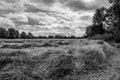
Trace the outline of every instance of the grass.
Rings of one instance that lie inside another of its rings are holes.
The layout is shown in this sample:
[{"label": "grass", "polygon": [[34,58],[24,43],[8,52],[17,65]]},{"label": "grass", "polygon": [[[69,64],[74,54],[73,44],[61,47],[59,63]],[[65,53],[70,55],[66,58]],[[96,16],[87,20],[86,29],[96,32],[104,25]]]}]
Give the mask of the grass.
[{"label": "grass", "polygon": [[[83,45],[79,45],[79,43],[75,44],[75,47],[72,43],[72,48],[71,45],[66,41],[65,42],[67,47],[69,47],[65,49],[64,50],[65,45],[63,44],[60,46],[64,46],[64,47],[60,48],[61,47],[56,47],[59,49],[52,48],[54,49],[48,49],[47,51],[46,47],[42,49],[46,49],[45,50],[44,52],[40,52],[38,51],[39,54],[36,55],[32,55],[29,50],[29,52],[24,51],[21,49],[27,48],[25,49],[32,50],[28,47],[24,46],[16,48],[16,43],[15,45],[15,49],[20,49],[15,51],[12,45],[12,51],[7,52],[5,51],[1,51],[0,54],[0,80],[89,80],[103,80],[103,76],[99,76],[102,78],[100,79],[94,79],[96,78],[95,76],[97,74],[106,74],[105,78],[106,80],[113,79],[109,75],[110,70],[112,70],[112,68],[110,68],[109,64],[112,64],[112,56],[116,55],[116,52],[114,48],[105,42],[103,41],[97,42],[88,42],[88,44]],[[52,43],[60,43],[59,46],[61,43],[61,41],[55,41],[57,42],[51,41],[49,42]],[[89,75],[93,74],[91,75],[95,74],[94,77],[95,78],[89,78]],[[4,48],[4,49],[8,48],[9,44]],[[53,46],[48,46],[47,44],[47,47],[55,47]],[[39,47],[41,51],[41,47],[37,46],[38,49]],[[36,48],[36,44],[34,47],[33,45],[31,46]],[[30,45],[31,45],[31,43],[27,43]],[[108,69],[109,71],[108,73],[107,71]],[[117,74],[116,72],[114,75]],[[62,41],[63,43],[64,43],[64,41]],[[46,44],[48,41],[45,43]]]},{"label": "grass", "polygon": [[[35,47],[59,47],[61,45],[69,45],[69,43],[67,42],[61,41],[63,40],[53,41],[44,41],[46,42],[39,40],[41,41],[34,41],[36,42],[32,41],[34,42],[30,41],[28,42],[24,41],[26,42],[20,41],[15,41],[15,43],[12,42],[14,41],[2,41],[5,42],[1,47],[1,48],[6,49],[4,48],[15,49],[21,49]],[[18,43],[17,44],[17,42],[18,42]]]}]

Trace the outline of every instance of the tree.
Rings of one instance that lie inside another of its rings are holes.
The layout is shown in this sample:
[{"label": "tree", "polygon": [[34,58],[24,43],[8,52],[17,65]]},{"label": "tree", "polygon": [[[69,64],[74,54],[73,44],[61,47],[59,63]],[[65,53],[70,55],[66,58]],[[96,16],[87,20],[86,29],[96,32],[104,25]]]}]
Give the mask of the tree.
[{"label": "tree", "polygon": [[8,38],[13,38],[11,39],[15,38],[19,38],[19,32],[13,28],[8,28],[8,30],[7,34]]},{"label": "tree", "polygon": [[19,38],[19,31],[17,30],[15,30],[15,38]]},{"label": "tree", "polygon": [[34,38],[33,34],[29,32],[27,36],[27,38],[31,39]]},{"label": "tree", "polygon": [[9,32],[7,30],[6,33],[6,38],[10,38]]},{"label": "tree", "polygon": [[103,7],[98,9],[97,9],[93,17],[93,24],[87,27],[86,30],[86,35],[90,37],[94,36],[92,35],[103,34],[105,30],[104,31],[104,26],[103,26],[106,19],[107,9]]},{"label": "tree", "polygon": [[104,24],[103,23],[105,20],[106,8],[102,7],[102,8],[96,10],[96,11],[93,17],[93,24],[98,25]]},{"label": "tree", "polygon": [[53,39],[54,37],[55,36],[49,35],[48,38]]},{"label": "tree", "polygon": [[6,29],[2,28],[0,28],[0,38],[6,38]]},{"label": "tree", "polygon": [[21,38],[27,38],[27,36],[26,32],[23,31],[20,35]]},{"label": "tree", "polygon": [[93,17],[93,23],[92,25],[87,27],[86,29],[86,33],[87,37],[92,37],[97,35],[98,34],[102,39],[106,39],[105,38],[109,40],[112,39],[118,42],[120,42],[120,0],[109,0],[109,1],[111,5],[110,7],[106,9],[107,8],[102,7],[102,8],[97,9]]},{"label": "tree", "polygon": [[95,24],[88,26],[86,29],[86,35],[90,37],[94,36],[92,35],[103,34],[104,33],[104,29],[103,29],[102,25],[93,25]]},{"label": "tree", "polygon": [[76,37],[77,36],[71,35],[71,39],[75,39]]},{"label": "tree", "polygon": [[120,0],[108,0],[110,4],[111,3],[118,3]]},{"label": "tree", "polygon": [[[120,32],[120,0],[109,0],[109,1],[111,4],[110,8],[109,9],[109,10],[112,15],[111,21],[112,29],[113,33],[116,34]],[[110,17],[110,16],[109,15],[109,17]]]}]

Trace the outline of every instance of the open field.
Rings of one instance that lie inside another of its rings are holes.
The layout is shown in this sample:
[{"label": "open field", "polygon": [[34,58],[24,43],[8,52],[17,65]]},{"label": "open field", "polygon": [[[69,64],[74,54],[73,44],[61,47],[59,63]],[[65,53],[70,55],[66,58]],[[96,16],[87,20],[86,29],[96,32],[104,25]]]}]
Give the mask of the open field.
[{"label": "open field", "polygon": [[107,42],[101,41],[88,40],[84,39],[83,40],[75,39],[58,40],[53,39],[47,40],[48,39],[42,40],[37,39],[35,40],[26,40],[21,39],[17,40],[9,39],[10,40],[1,39],[0,42],[0,80],[120,80],[120,49],[119,45],[114,43],[108,44]]}]

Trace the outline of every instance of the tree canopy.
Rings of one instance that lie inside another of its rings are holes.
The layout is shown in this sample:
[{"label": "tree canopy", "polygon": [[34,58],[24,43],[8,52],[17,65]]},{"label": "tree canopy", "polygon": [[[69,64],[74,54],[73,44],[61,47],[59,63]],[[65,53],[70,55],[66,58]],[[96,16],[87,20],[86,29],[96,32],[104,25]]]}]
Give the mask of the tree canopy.
[{"label": "tree canopy", "polygon": [[[92,25],[87,27],[86,30],[86,35],[89,37],[94,37],[96,35],[101,35],[101,36],[107,33],[109,35],[110,33],[110,35],[112,34],[115,38],[116,36],[118,40],[116,40],[120,42],[119,35],[120,37],[120,0],[108,0],[110,3],[111,4],[109,8],[105,8],[103,7],[98,9],[97,8],[93,17],[93,23]],[[115,39],[114,37],[113,39]]]}]

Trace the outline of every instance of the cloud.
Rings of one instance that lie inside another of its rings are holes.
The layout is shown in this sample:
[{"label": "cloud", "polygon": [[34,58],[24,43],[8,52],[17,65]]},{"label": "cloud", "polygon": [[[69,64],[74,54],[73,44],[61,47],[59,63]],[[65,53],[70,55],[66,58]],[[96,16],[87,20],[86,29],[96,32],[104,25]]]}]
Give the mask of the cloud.
[{"label": "cloud", "polygon": [[91,5],[82,1],[82,0],[81,1],[75,0],[76,1],[71,1],[66,4],[68,6],[74,10],[76,11],[77,10],[93,10],[97,7],[95,5]]},{"label": "cloud", "polygon": [[25,12],[32,12],[33,13],[40,12],[40,11],[39,7],[33,4],[25,4],[25,8],[26,6]]},{"label": "cloud", "polygon": [[89,20],[89,22],[92,18],[88,15],[86,16],[79,17],[81,18],[79,19],[85,20]]},{"label": "cloud", "polygon": [[15,27],[15,24],[10,20],[6,18],[2,17],[0,17],[0,27],[8,28],[9,27]]},{"label": "cloud", "polygon": [[8,3],[13,3],[18,2],[18,0],[2,0]]},{"label": "cloud", "polygon": [[101,8],[99,7],[105,6],[105,7],[109,5],[110,4],[106,1],[108,0],[71,0],[69,1],[65,4],[71,8],[71,9],[76,11],[85,10],[95,10],[97,8]]},{"label": "cloud", "polygon": [[14,13],[16,14],[10,13],[7,15],[6,14],[6,18],[8,18],[15,22],[28,22],[28,18],[23,14],[21,14],[23,13],[19,14]]},{"label": "cloud", "polygon": [[36,35],[42,34],[43,35],[55,34],[66,35],[73,35],[80,36],[84,34],[85,32],[85,27],[91,24],[92,20],[91,20],[96,8],[102,7],[103,6],[107,7],[109,5],[107,1],[105,0],[0,0],[0,25],[2,26],[13,27],[21,31],[23,30],[29,32],[29,31],[34,33]]},{"label": "cloud", "polygon": [[53,3],[57,0],[29,0],[32,2],[40,4],[42,3],[49,6],[53,4],[55,4]]}]

